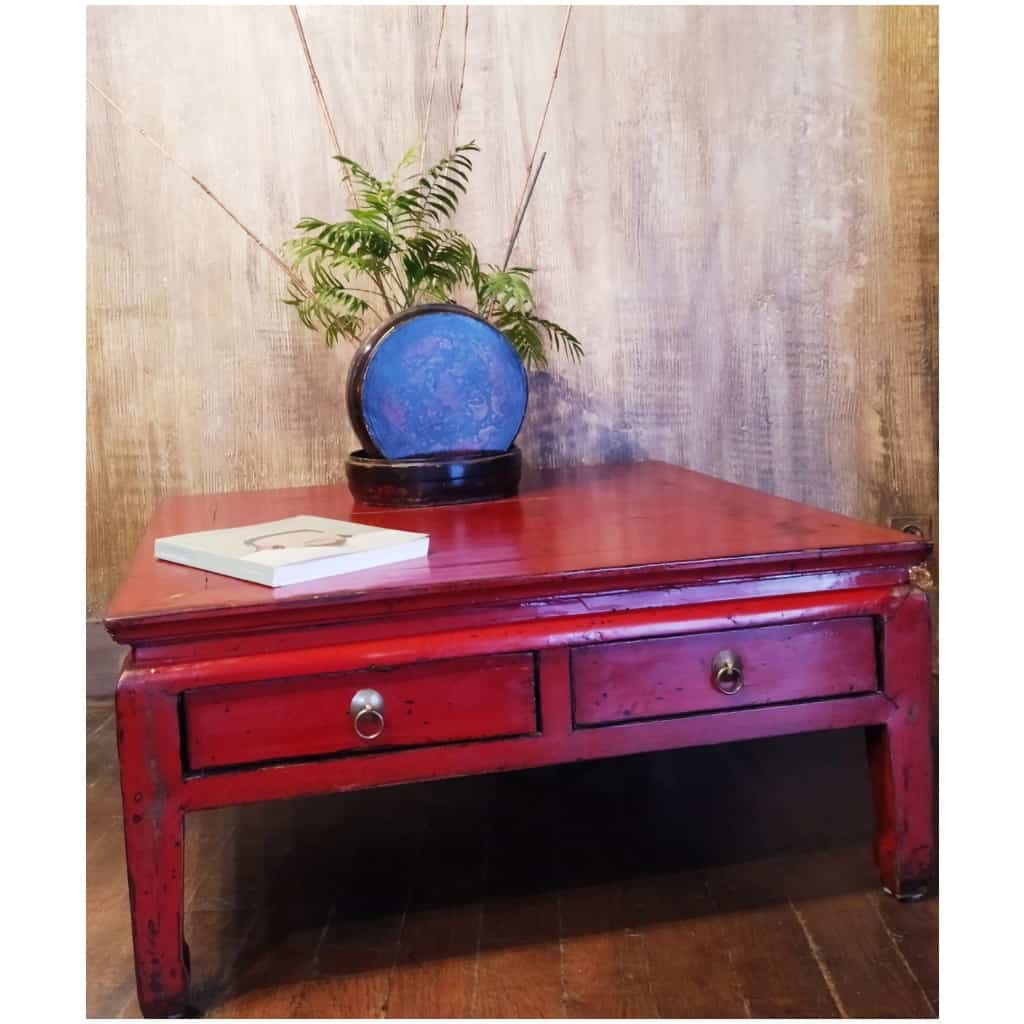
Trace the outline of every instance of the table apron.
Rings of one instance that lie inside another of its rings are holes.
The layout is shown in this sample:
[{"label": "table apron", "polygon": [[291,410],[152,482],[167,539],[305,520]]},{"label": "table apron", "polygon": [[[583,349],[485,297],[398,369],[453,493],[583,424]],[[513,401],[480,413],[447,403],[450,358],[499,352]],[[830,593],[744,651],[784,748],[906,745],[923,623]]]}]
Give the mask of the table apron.
[{"label": "table apron", "polygon": [[225,771],[186,778],[181,793],[182,810],[192,811],[246,803],[549,765],[638,753],[805,732],[883,724],[893,711],[893,704],[882,692],[865,695],[690,715],[674,719],[639,722],[512,739],[470,742]]},{"label": "table apron", "polygon": [[[899,712],[899,695],[888,690],[886,660],[879,655],[877,691],[835,695],[592,726],[574,725],[570,651],[580,645],[852,617],[873,617],[879,625],[878,643],[914,588],[890,586],[660,608],[624,609],[531,622],[495,623],[486,627],[385,642],[374,641],[181,663],[127,665],[118,684],[119,699],[127,706],[138,698],[155,716],[147,727],[168,753],[160,772],[162,792],[185,811],[337,791],[366,788],[811,731],[886,724]],[[334,753],[189,773],[184,762],[181,710],[182,693],[211,686],[311,676],[448,658],[532,651],[538,662],[539,721],[536,734],[344,754]]]}]

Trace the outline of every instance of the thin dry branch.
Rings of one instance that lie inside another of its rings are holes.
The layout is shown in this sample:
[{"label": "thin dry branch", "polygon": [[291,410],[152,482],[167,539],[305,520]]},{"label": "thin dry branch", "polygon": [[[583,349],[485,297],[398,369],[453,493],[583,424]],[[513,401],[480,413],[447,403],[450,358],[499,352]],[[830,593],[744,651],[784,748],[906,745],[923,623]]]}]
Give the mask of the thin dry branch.
[{"label": "thin dry branch", "polygon": [[502,271],[507,269],[523,220],[546,157],[546,152],[542,153],[535,172],[530,183],[523,203],[513,228],[508,244],[502,266]]},{"label": "thin dry branch", "polygon": [[458,144],[458,124],[461,111],[461,107],[467,62],[468,52],[468,37],[470,17],[470,7],[466,4],[464,26],[462,62],[453,119],[453,146]]},{"label": "thin dry branch", "polygon": [[189,178],[205,194],[260,248],[286,273],[294,286],[306,297],[313,297],[306,284],[278,254],[268,246],[226,206],[220,198],[202,181],[181,164],[165,147],[142,128],[133,122],[122,108],[105,92],[87,77],[87,84],[113,109],[117,112],[125,123],[137,132],[166,158],[172,165]]},{"label": "thin dry branch", "polygon": [[420,134],[421,139],[419,161],[419,174],[422,174],[433,101],[438,69],[441,44],[444,32],[446,17],[446,6],[442,6],[440,19],[440,23],[435,52],[426,110],[422,130]]},{"label": "thin dry branch", "polygon": [[[300,17],[296,6],[290,5],[290,9],[310,75],[313,87],[315,92],[334,147],[334,155],[341,155],[342,152],[338,138],[310,52]],[[359,205],[348,167],[344,164],[340,164],[343,176],[353,204]]]},{"label": "thin dry branch", "polygon": [[569,5],[566,10],[566,14],[562,29],[550,84],[545,104],[526,172],[526,177],[513,220],[513,233],[510,240],[506,262],[510,256],[526,205],[528,192],[532,192],[531,181],[536,182],[533,173],[534,164],[554,91],[573,7]]}]

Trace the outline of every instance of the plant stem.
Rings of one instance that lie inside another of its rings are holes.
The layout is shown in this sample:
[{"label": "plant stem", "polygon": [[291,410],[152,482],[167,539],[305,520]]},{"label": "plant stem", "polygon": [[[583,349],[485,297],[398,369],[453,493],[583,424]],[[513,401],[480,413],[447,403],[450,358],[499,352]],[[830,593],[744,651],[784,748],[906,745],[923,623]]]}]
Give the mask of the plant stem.
[{"label": "plant stem", "polygon": [[[292,5],[290,9],[299,38],[316,95],[334,146],[334,155],[341,155],[341,149],[333,121],[331,117],[309,49],[300,17],[296,6]],[[339,163],[351,200],[356,207],[360,205],[354,187],[348,167],[343,163]]]},{"label": "plant stem", "polygon": [[546,157],[546,152],[543,152],[529,186],[511,234],[502,266],[502,271],[507,269],[527,209]]},{"label": "plant stem", "polygon": [[393,306],[389,297],[382,278],[379,272],[375,274],[367,274],[376,286],[379,292],[389,315],[394,315],[396,311]]},{"label": "plant stem", "polygon": [[422,175],[428,133],[439,60],[439,54],[445,26],[446,14],[446,6],[442,6],[440,19],[440,23],[435,52],[427,104],[421,138],[419,169],[418,175]]},{"label": "plant stem", "polygon": [[[380,292],[375,289],[370,289],[354,287],[345,282],[344,286],[346,291],[351,293],[371,296],[375,299],[380,298]],[[368,302],[367,304],[371,312],[383,321],[384,317],[376,307]]]},{"label": "plant stem", "polygon": [[462,100],[468,52],[468,37],[470,17],[470,8],[467,3],[465,10],[462,63],[457,96],[453,118],[453,127],[452,146],[456,145],[458,141],[458,126]]},{"label": "plant stem", "polygon": [[308,299],[313,294],[303,279],[273,250],[267,245],[228,208],[223,202],[206,184],[193,174],[178,161],[158,142],[142,128],[135,124],[115,101],[87,77],[87,84],[113,109],[117,112],[126,124],[137,132],[163,155],[169,162],[190,179],[204,193],[261,249],[287,274],[294,287]]},{"label": "plant stem", "polygon": [[394,253],[392,252],[387,258],[391,268],[391,275],[398,287],[401,294],[401,304],[404,309],[412,304],[409,299],[407,282],[403,280],[403,276],[394,260]]},{"label": "plant stem", "polygon": [[346,282],[344,285],[345,291],[350,292],[376,296],[374,297],[379,297],[378,290],[361,288],[351,286]]},{"label": "plant stem", "polygon": [[526,170],[526,178],[513,221],[514,226],[520,221],[520,215],[525,206],[527,192],[533,175],[533,168],[557,79],[573,7],[568,5],[554,65],[551,81],[531,155]]}]

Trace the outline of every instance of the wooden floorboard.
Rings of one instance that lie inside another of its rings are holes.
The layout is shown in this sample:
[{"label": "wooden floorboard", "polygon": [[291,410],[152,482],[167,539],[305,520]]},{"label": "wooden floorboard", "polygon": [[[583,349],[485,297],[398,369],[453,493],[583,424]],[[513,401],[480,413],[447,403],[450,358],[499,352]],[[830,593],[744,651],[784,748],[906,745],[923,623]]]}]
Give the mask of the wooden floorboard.
[{"label": "wooden floorboard", "polygon": [[[206,812],[189,817],[186,829],[186,930],[192,951],[194,1002],[210,1017],[934,1017],[938,1009],[938,899],[903,906],[880,893],[871,857],[871,812],[860,732],[854,731],[792,737]],[[87,707],[87,1011],[90,1017],[136,1016],[113,721],[109,701]]]},{"label": "wooden floorboard", "polygon": [[637,823],[631,792],[644,781],[637,773],[645,766],[637,759],[622,760],[617,773],[609,773],[603,765],[579,765],[554,777],[560,799],[558,853],[559,912],[564,1013],[571,1017],[658,1017],[659,1010],[650,967],[647,937],[641,930],[644,909],[642,888],[631,886],[630,835]]},{"label": "wooden floorboard", "polygon": [[932,893],[921,903],[901,904],[878,893],[870,893],[869,898],[882,919],[890,936],[922,990],[933,1010],[933,1015],[937,1015],[939,1006],[938,941],[938,896]]},{"label": "wooden floorboard", "polygon": [[445,799],[433,799],[437,792],[429,790],[423,794],[427,810],[424,841],[409,874],[409,897],[388,993],[387,1012],[390,1017],[467,1017],[472,1015],[478,975],[478,954],[481,938],[485,852],[485,829],[481,826],[488,809],[486,791],[469,779],[449,785]]},{"label": "wooden floorboard", "polygon": [[[873,866],[858,848],[795,857],[785,868],[785,885],[794,911],[842,1015],[854,1018],[873,1017],[919,1018],[935,1016],[935,1009],[877,910],[877,894],[871,891]],[[830,881],[837,872],[855,883],[848,892],[833,893]],[[918,916],[928,916],[918,906]]]},{"label": "wooden floorboard", "polygon": [[479,822],[484,831],[484,867],[475,988],[471,1017],[557,1017],[563,1015],[562,968],[559,944],[559,892],[555,880],[558,794],[556,770],[545,770],[496,776],[484,783],[490,791],[487,815]]}]

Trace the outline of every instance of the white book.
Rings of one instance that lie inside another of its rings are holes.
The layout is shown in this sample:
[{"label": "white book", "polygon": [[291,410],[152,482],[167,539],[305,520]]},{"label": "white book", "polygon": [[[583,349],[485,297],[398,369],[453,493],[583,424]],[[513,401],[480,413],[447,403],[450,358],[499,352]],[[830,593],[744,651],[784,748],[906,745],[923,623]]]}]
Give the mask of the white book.
[{"label": "white book", "polygon": [[155,558],[272,587],[292,584],[347,573],[427,556],[429,535],[382,528],[306,515],[243,527],[213,530],[161,538],[155,541]]}]

